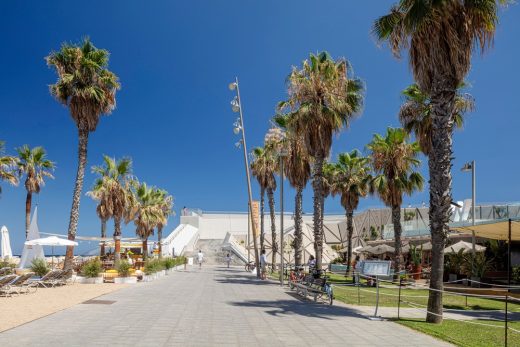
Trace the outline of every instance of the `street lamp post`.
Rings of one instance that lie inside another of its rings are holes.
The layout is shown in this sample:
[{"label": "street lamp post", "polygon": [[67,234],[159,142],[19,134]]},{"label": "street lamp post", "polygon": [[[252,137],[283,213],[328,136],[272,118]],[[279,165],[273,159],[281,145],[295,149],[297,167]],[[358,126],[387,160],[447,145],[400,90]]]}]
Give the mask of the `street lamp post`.
[{"label": "street lamp post", "polygon": [[248,195],[248,212],[250,220],[251,220],[253,236],[253,244],[255,256],[255,265],[258,279],[260,277],[259,258],[256,236],[257,234],[256,225],[252,213],[252,193],[249,166],[247,155],[247,149],[242,107],[239,88],[238,78],[236,77],[235,81],[229,84],[229,90],[237,90],[237,94],[231,102],[232,110],[239,113],[239,117],[234,124],[234,132],[237,136],[240,132],[242,135],[242,139],[236,143],[237,147],[243,146],[243,150],[245,167],[247,181]]},{"label": "street lamp post", "polygon": [[[462,173],[463,172],[470,172],[471,170],[472,178],[472,223],[473,227],[475,225],[476,211],[476,171],[475,160],[472,161],[467,163],[461,168]],[[472,253],[474,257],[476,252],[475,247],[476,242],[475,237],[475,233],[476,232],[472,231]]]}]

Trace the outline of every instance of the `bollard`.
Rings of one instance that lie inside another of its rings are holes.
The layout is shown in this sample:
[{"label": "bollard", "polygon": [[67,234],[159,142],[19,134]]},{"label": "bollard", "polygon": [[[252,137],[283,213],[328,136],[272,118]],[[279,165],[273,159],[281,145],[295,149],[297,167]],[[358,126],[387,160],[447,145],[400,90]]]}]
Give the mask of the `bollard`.
[{"label": "bollard", "polygon": [[358,296],[358,305],[360,305],[360,282],[358,282],[357,284],[358,292],[357,290]]},{"label": "bollard", "polygon": [[400,320],[400,310],[401,294],[401,290],[402,280],[401,277],[399,281],[398,298],[398,320]]},{"label": "bollard", "polygon": [[505,329],[504,342],[504,346],[507,347],[508,343],[508,296],[506,293],[505,300]]},{"label": "bollard", "polygon": [[468,297],[469,296],[465,295],[465,307],[468,307]]}]

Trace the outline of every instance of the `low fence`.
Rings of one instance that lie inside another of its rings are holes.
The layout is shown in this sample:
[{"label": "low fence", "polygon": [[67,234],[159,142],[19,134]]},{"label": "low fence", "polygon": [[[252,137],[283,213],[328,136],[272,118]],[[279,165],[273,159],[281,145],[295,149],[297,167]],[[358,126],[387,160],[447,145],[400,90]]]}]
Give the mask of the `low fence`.
[{"label": "low fence", "polygon": [[[509,334],[520,334],[520,330],[509,326],[509,323],[513,322],[511,315],[514,312],[508,307],[512,304],[520,305],[520,299],[511,295],[511,291],[516,290],[520,290],[520,286],[495,285],[483,282],[468,280],[469,281],[488,286],[491,286],[495,288],[470,288],[472,292],[478,291],[487,292],[491,291],[497,294],[479,294],[463,292],[464,287],[459,287],[449,286],[466,280],[460,280],[447,282],[443,290],[432,289],[426,284],[422,284],[401,280],[398,284],[391,281],[370,276],[366,276],[359,273],[354,273],[355,283],[349,282],[337,282],[332,285],[338,288],[346,287],[355,288],[357,291],[357,304],[361,306],[361,293],[366,292],[376,295],[375,316],[377,315],[377,311],[379,299],[379,295],[391,297],[395,298],[397,305],[397,320],[401,320],[401,306],[405,305],[421,313],[439,316],[439,314],[428,311],[427,306],[416,299],[427,299],[430,295],[407,295],[402,290],[413,286],[413,289],[420,289],[439,292],[447,297],[450,296],[461,297],[465,302],[465,306],[468,307],[468,298],[472,298],[489,299],[503,303],[503,309],[489,310],[464,310],[464,312],[476,312],[480,313],[491,312],[502,314],[502,318],[486,318],[487,321],[501,323],[500,325],[496,324],[491,324],[474,319],[468,320],[457,318],[455,313],[443,307],[441,316],[445,319],[457,321],[466,324],[470,324],[482,326],[495,329],[503,329],[504,333],[504,346],[508,346],[508,340]],[[377,287],[377,291],[367,289],[360,283],[360,279],[366,279],[367,282]],[[378,290],[380,288],[387,289],[391,288],[396,290],[396,293],[390,293]]]}]

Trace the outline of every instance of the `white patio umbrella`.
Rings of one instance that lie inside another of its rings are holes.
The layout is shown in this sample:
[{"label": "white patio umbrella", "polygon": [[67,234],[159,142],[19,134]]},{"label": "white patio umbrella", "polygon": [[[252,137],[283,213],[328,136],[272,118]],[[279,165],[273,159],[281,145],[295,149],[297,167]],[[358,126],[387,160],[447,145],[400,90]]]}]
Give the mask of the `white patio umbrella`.
[{"label": "white patio umbrella", "polygon": [[[444,254],[450,254],[457,253],[462,249],[464,254],[465,253],[472,251],[472,244],[461,240],[461,241],[458,242],[452,245],[445,248],[444,250]],[[477,252],[481,252],[485,251],[486,247],[479,245],[475,245],[475,251]]]},{"label": "white patio umbrella", "polygon": [[380,245],[371,247],[373,248],[367,251],[372,254],[378,255],[386,253],[394,253],[395,251],[396,250],[392,247],[388,245],[384,244]]},{"label": "white patio umbrella", "polygon": [[59,238],[55,236],[50,236],[50,237],[35,239],[28,241],[25,242],[25,245],[34,246],[34,245],[47,246],[51,246],[52,252],[52,267],[54,267],[54,247],[57,246],[77,246],[78,244],[77,242],[66,239]]},{"label": "white patio umbrella", "polygon": [[1,243],[1,247],[0,251],[1,259],[7,258],[11,258],[12,256],[12,250],[11,248],[9,234],[8,230],[6,226],[2,226],[0,230],[1,235],[0,239]]}]

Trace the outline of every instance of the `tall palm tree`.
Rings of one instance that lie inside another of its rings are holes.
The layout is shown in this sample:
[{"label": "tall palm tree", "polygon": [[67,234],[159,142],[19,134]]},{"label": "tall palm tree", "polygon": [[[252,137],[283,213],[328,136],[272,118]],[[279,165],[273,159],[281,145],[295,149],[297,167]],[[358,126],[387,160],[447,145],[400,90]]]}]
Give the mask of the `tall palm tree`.
[{"label": "tall palm tree", "polygon": [[[98,175],[98,179],[95,182],[93,191],[86,193],[99,202],[96,209],[97,213],[101,220],[101,228],[102,238],[106,237],[106,222],[109,218],[113,218],[114,222],[114,230],[115,256],[119,259],[120,250],[121,224],[131,203],[131,196],[129,189],[132,179],[132,160],[129,158],[124,158],[117,160],[106,155],[103,155],[103,165],[92,167],[92,172]],[[104,253],[104,246],[102,246],[101,253]]]},{"label": "tall palm tree", "polygon": [[323,216],[322,211],[324,198],[323,189],[323,162],[329,156],[333,135],[349,124],[352,117],[361,110],[363,85],[360,80],[351,78],[350,64],[344,59],[334,61],[326,51],[317,55],[311,54],[308,60],[304,61],[301,69],[295,68],[288,77],[288,87],[289,99],[278,104],[278,109],[282,112],[288,112],[295,115],[288,124],[289,128],[301,135],[304,140],[306,151],[313,160],[313,188],[314,194],[313,201],[314,213],[313,218],[317,268],[321,268],[322,264],[323,234]]},{"label": "tall palm tree", "polygon": [[453,118],[457,88],[464,80],[470,68],[472,51],[479,49],[484,52],[492,45],[498,20],[498,7],[508,4],[508,0],[444,0],[434,1],[412,0],[401,0],[391,8],[390,13],[379,18],[374,23],[373,32],[380,41],[388,41],[394,55],[399,58],[401,51],[408,50],[411,69],[420,89],[430,97],[432,106],[431,113],[432,124],[431,151],[429,158],[430,190],[430,207],[429,214],[432,239],[432,267],[429,293],[427,322],[442,323],[443,254],[450,216],[451,190],[451,160],[453,156],[452,141]]},{"label": "tall palm tree", "polygon": [[250,165],[253,176],[257,179],[260,189],[260,249],[263,250],[265,246],[264,245],[264,240],[265,234],[264,225],[265,203],[265,192],[267,188],[271,183],[270,179],[274,179],[274,176],[272,174],[273,169],[269,166],[273,164],[268,157],[266,152],[263,147],[256,147],[251,154],[252,156],[252,160]]},{"label": "tall palm tree", "polygon": [[52,171],[55,169],[55,163],[47,159],[46,150],[42,147],[35,147],[31,149],[27,144],[17,149],[18,155],[18,173],[21,177],[25,174],[25,187],[27,191],[25,209],[25,234],[26,240],[29,231],[32,197],[33,193],[39,194],[41,188],[45,183],[45,177],[53,179]]},{"label": "tall palm tree", "polygon": [[402,230],[401,221],[401,207],[404,194],[411,195],[414,191],[423,189],[423,178],[419,172],[414,171],[420,164],[420,160],[416,158],[421,150],[417,142],[407,143],[409,136],[403,128],[388,128],[385,137],[375,134],[372,140],[367,146],[370,152],[373,169],[376,175],[372,180],[370,189],[372,193],[376,193],[387,206],[391,208],[392,212],[392,220],[394,231],[395,248],[394,261],[395,274],[398,274],[400,269],[401,247],[402,244],[401,239]]},{"label": "tall palm tree", "polygon": [[339,194],[341,197],[341,204],[344,208],[346,212],[347,222],[347,235],[348,240],[347,261],[348,271],[350,268],[352,253],[353,219],[353,215],[359,204],[360,198],[366,196],[369,191],[369,183],[372,178],[370,174],[370,158],[362,156],[358,149],[353,151],[339,154],[337,163],[335,165],[332,193],[334,195]]},{"label": "tall palm tree", "polygon": [[159,253],[159,257],[162,257],[162,233],[164,226],[166,226],[169,217],[174,214],[173,207],[173,198],[170,194],[169,196],[167,191],[161,189],[157,189],[156,191],[158,202],[160,206],[161,217],[157,225],[157,230]]},{"label": "tall palm tree", "polygon": [[[109,115],[116,106],[115,93],[120,87],[117,76],[108,70],[109,52],[102,49],[97,49],[87,37],[79,44],[63,43],[60,50],[51,52],[46,58],[47,64],[55,69],[58,76],[57,82],[49,86],[51,95],[64,105],[69,108],[71,116],[77,126],[79,142],[78,147],[78,165],[74,190],[68,230],[68,239],[74,240],[76,234],[79,212],[81,193],[83,187],[84,173],[87,161],[87,149],[89,133],[95,131],[101,115]],[[68,246],[66,254],[64,268],[68,269],[72,266],[73,246]]]},{"label": "tall palm tree", "polygon": [[295,263],[296,267],[302,265],[303,247],[303,233],[302,229],[303,223],[303,191],[311,175],[310,158],[306,152],[302,137],[298,134],[288,128],[288,124],[291,116],[286,115],[275,116],[274,121],[285,130],[287,139],[288,155],[284,157],[284,171],[292,187],[296,190],[295,199],[294,221],[295,227],[294,235]]},{"label": "tall palm tree", "polygon": [[[5,155],[5,142],[0,139],[0,181],[6,181],[12,185],[18,185],[18,177],[16,173],[17,158],[13,156]],[[2,192],[1,185],[0,187],[0,193]]]},{"label": "tall palm tree", "polygon": [[154,229],[162,222],[164,223],[164,215],[160,195],[161,195],[156,188],[147,186],[147,184],[135,181],[133,185],[133,192],[135,197],[134,204],[132,211],[128,216],[129,220],[133,220],[136,227],[136,234],[142,239],[143,257],[146,260],[148,253],[148,238],[154,233]]},{"label": "tall palm tree", "polygon": [[[419,88],[417,84],[412,84],[401,92],[405,98],[405,102],[401,107],[399,113],[399,119],[404,129],[409,133],[413,133],[420,145],[422,151],[427,157],[431,153],[432,147],[432,122],[431,113],[432,107],[431,100],[428,95],[422,92]],[[460,89],[464,88],[467,85],[463,84],[458,87],[458,91],[455,100],[455,104],[453,118],[453,124],[458,128],[462,128],[465,114],[474,110],[475,105],[473,97],[467,93],[460,93]]]}]

